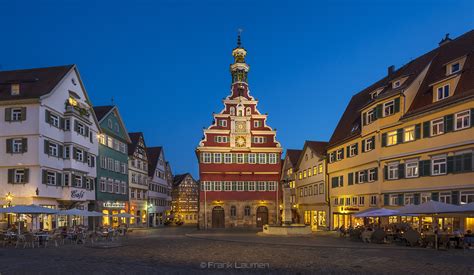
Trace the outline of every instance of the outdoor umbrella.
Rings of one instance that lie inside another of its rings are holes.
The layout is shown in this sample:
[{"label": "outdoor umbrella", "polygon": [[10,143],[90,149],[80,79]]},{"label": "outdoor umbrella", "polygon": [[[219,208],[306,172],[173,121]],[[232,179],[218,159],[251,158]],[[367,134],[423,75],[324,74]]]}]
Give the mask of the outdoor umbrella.
[{"label": "outdoor umbrella", "polygon": [[18,205],[10,207],[4,208],[0,208],[0,213],[4,213],[25,214],[55,214],[59,211],[57,210],[40,206],[31,204],[33,205]]},{"label": "outdoor umbrella", "polygon": [[105,215],[99,212],[91,211],[76,209],[69,209],[67,210],[63,210],[57,213],[57,214],[62,215],[71,215],[75,216],[92,217],[100,217]]},{"label": "outdoor umbrella", "polygon": [[429,201],[420,205],[416,205],[408,207],[405,209],[400,209],[404,212],[402,213],[413,214],[437,214],[444,213],[459,212],[460,208],[459,206],[444,203],[436,201]]},{"label": "outdoor umbrella", "polygon": [[459,211],[466,212],[474,212],[474,202],[472,203],[466,204],[459,206]]},{"label": "outdoor umbrella", "polygon": [[354,216],[357,217],[378,217],[395,216],[399,215],[399,211],[395,210],[394,210],[383,208],[379,209],[377,209],[363,213],[359,213]]},{"label": "outdoor umbrella", "polygon": [[[58,211],[54,209],[44,207],[31,204],[33,205],[18,205],[10,207],[4,208],[0,208],[0,213],[5,213],[24,214],[32,214],[30,215],[37,214],[56,214]],[[18,234],[20,234],[20,224],[18,224]],[[18,220],[18,215],[17,218]]]}]

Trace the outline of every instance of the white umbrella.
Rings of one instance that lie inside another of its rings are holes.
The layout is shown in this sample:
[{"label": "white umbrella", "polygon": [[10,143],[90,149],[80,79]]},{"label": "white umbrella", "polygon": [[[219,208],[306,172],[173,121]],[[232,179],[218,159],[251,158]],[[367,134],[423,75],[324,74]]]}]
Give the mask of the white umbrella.
[{"label": "white umbrella", "polygon": [[396,216],[400,214],[399,211],[395,210],[394,210],[383,208],[379,209],[377,209],[370,211],[356,214],[355,217],[379,217],[392,216]]},{"label": "white umbrella", "polygon": [[409,214],[436,214],[445,213],[458,212],[460,211],[460,207],[455,205],[449,204],[444,203],[436,201],[429,201],[420,205],[416,205],[408,207],[405,209],[401,209],[402,211],[398,210],[401,212]]},{"label": "white umbrella", "polygon": [[473,203],[465,204],[464,204],[460,206],[459,207],[459,211],[466,212],[474,212],[474,201]]},{"label": "white umbrella", "polygon": [[82,210],[74,208],[74,209],[63,210],[57,213],[57,214],[62,215],[83,216],[84,217],[100,217],[104,215],[103,213],[92,211]]},{"label": "white umbrella", "polygon": [[[33,205],[18,205],[10,207],[4,208],[0,208],[0,213],[4,213],[25,214],[55,214],[59,211],[54,209],[31,204]],[[18,224],[18,234],[20,234],[20,224]],[[17,215],[17,219],[18,221],[18,217]]]},{"label": "white umbrella", "polygon": [[4,213],[25,214],[55,214],[59,211],[57,210],[40,206],[31,204],[33,205],[18,205],[10,207],[4,208],[0,208],[0,213]]}]

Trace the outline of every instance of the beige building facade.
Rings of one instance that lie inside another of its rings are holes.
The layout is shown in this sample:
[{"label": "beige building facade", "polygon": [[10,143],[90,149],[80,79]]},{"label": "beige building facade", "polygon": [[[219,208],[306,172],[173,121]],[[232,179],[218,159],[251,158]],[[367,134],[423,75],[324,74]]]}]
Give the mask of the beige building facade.
[{"label": "beige building facade", "polygon": [[[474,32],[472,31],[452,40],[447,37],[441,41],[439,47],[415,59],[397,70],[390,66],[387,76],[352,97],[330,140],[328,148],[328,173],[330,189],[331,221],[331,228],[356,226],[370,221],[355,218],[354,213],[375,207],[398,208],[405,205],[418,204],[431,200],[458,205],[474,202],[474,173],[473,169],[474,135],[474,73],[471,68],[474,64],[474,59],[471,53],[474,45]],[[438,217],[434,220],[430,217],[393,217],[385,222],[410,222],[415,228],[427,227],[434,222],[438,222],[440,227],[451,229],[474,229],[474,218]]]},{"label": "beige building facade", "polygon": [[300,222],[310,226],[313,231],[327,229],[328,225],[329,208],[327,191],[326,172],[326,159],[325,155],[327,142],[306,141],[295,168],[296,175],[295,180],[295,186],[297,202],[296,205],[297,211],[300,218]]}]

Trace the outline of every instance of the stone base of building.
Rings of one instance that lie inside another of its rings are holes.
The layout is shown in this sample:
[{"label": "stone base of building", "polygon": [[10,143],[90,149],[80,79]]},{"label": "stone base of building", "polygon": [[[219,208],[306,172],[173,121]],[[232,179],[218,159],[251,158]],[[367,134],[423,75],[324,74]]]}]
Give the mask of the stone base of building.
[{"label": "stone base of building", "polygon": [[224,201],[200,202],[199,223],[199,228],[203,229],[218,228],[234,228],[238,227],[243,228],[262,228],[264,225],[277,223],[277,205],[275,201],[263,200],[247,200],[243,201],[237,200],[228,200]]}]

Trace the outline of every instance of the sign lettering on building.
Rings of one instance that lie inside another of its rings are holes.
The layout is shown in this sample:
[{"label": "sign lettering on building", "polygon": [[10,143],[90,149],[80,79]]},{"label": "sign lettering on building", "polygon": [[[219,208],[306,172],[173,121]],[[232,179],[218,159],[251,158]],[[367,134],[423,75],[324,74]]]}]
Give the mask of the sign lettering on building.
[{"label": "sign lettering on building", "polygon": [[104,202],[103,205],[104,208],[125,208],[125,202],[118,202],[106,201],[108,202]]},{"label": "sign lettering on building", "polygon": [[85,192],[86,191],[80,190],[72,190],[71,193],[71,199],[77,199],[79,200],[84,198]]}]

